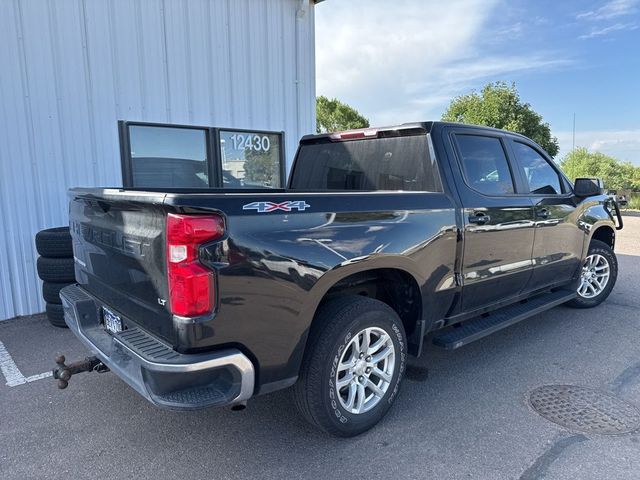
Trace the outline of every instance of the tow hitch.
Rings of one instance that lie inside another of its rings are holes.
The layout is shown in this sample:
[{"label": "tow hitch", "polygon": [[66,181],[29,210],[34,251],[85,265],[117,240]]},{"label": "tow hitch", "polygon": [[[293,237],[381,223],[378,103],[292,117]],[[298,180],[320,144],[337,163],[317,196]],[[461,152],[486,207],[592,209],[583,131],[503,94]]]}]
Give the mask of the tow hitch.
[{"label": "tow hitch", "polygon": [[83,360],[71,363],[68,365],[64,364],[66,360],[64,355],[59,355],[55,360],[58,367],[53,369],[53,378],[58,380],[58,389],[65,389],[67,386],[72,376],[79,373],[93,371],[100,373],[108,372],[109,368],[104,364],[95,356],[87,357]]}]

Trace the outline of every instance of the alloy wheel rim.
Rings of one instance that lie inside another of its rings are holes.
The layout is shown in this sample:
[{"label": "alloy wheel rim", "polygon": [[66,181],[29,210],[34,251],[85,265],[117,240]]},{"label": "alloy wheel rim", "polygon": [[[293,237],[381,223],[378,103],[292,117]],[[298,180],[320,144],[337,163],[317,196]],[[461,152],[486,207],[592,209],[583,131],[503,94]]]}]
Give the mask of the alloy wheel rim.
[{"label": "alloy wheel rim", "polygon": [[581,297],[589,299],[595,297],[604,291],[608,283],[610,276],[610,266],[608,260],[604,256],[597,254],[587,255],[583,264],[581,276],[581,281],[577,291]]},{"label": "alloy wheel rim", "polygon": [[354,414],[360,414],[370,411],[382,400],[390,385],[396,364],[395,348],[391,336],[381,328],[375,327],[370,327],[362,330],[352,338],[340,357],[335,377],[335,383],[340,404],[348,412]]}]

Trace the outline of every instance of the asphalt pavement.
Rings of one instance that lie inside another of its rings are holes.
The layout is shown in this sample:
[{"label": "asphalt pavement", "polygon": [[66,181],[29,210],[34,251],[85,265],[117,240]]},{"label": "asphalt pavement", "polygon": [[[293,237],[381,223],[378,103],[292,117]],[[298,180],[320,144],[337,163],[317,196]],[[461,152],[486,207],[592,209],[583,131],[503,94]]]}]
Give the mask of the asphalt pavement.
[{"label": "asphalt pavement", "polygon": [[640,296],[638,292],[640,273],[640,216],[625,216],[626,229],[619,233],[617,251],[620,268],[618,282],[608,301],[593,310],[580,310],[558,307],[455,351],[442,351],[428,345],[426,355],[412,362],[399,397],[386,418],[374,430],[353,439],[336,439],[314,429],[297,414],[287,390],[250,400],[247,410],[213,409],[186,413],[160,410],[147,403],[113,374],[84,374],[73,378],[67,391],[56,390],[54,379],[39,376],[52,368],[54,355],[62,353],[75,360],[89,354],[68,330],[53,328],[42,315],[0,322],[0,358],[6,378],[0,377],[0,479],[23,479],[136,478],[143,479],[185,478],[194,479],[286,478],[357,479],[373,478],[422,479],[640,479],[640,432],[604,435],[564,428],[541,417],[529,406],[529,392],[543,385],[568,385],[590,387],[640,408]]}]

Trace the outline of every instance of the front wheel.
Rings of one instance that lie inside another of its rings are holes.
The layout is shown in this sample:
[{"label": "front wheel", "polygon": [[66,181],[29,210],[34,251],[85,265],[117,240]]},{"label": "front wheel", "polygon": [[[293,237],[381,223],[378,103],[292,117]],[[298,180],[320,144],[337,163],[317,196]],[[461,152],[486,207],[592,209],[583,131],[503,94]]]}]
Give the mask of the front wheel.
[{"label": "front wheel", "polygon": [[371,428],[381,420],[396,398],[406,365],[406,338],[402,322],[394,310],[380,301],[358,296],[346,296],[328,302],[322,306],[315,319],[299,378],[293,390],[295,403],[305,418],[313,424],[333,435],[347,437],[357,435]]},{"label": "front wheel", "polygon": [[578,308],[589,308],[597,306],[605,300],[611,292],[615,284],[617,277],[618,268],[616,256],[610,247],[605,243],[598,240],[592,240],[588,252],[581,269],[580,282],[577,289],[578,296],[566,304],[570,306]]}]

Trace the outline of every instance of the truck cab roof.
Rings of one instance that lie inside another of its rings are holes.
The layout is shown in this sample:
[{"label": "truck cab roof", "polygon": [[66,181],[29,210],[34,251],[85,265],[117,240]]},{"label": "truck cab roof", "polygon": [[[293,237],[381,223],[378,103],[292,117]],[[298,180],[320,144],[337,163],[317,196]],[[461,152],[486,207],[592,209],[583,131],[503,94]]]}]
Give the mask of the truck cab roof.
[{"label": "truck cab roof", "polygon": [[303,136],[300,141],[301,144],[310,143],[315,143],[325,141],[332,141],[349,140],[359,138],[367,138],[377,136],[393,136],[406,134],[410,135],[431,133],[435,128],[440,127],[472,128],[510,135],[522,138],[527,138],[519,133],[486,126],[460,123],[456,122],[430,121],[422,121],[420,122],[410,122],[401,124],[378,127],[371,127],[334,132],[330,133],[312,134]]}]

